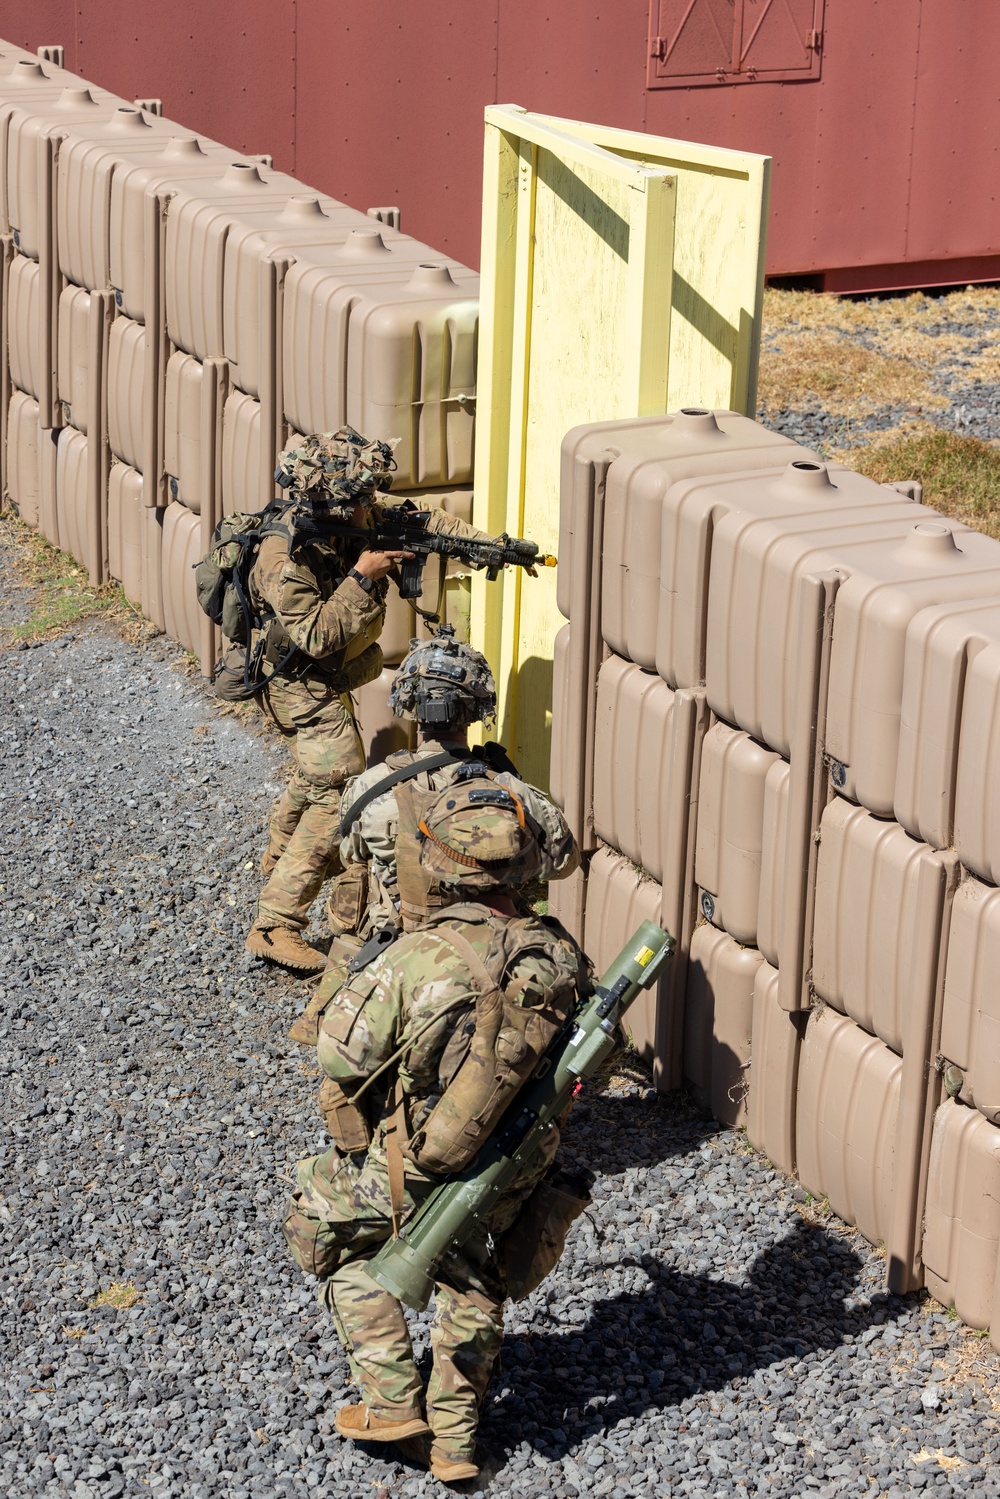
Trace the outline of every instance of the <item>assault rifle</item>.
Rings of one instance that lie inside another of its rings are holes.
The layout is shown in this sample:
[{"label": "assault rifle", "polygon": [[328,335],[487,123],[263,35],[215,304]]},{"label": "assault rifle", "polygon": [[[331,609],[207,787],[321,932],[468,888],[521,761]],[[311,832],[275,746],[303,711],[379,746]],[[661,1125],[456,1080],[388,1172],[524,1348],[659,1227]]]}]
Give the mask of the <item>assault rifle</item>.
[{"label": "assault rifle", "polygon": [[656,981],[675,946],[674,938],[650,921],[645,921],[575,1012],[499,1122],[495,1132],[466,1169],[443,1180],[403,1226],[397,1238],[390,1240],[366,1266],[367,1275],[414,1310],[422,1310],[430,1299],[435,1271],[443,1255],[465,1243],[479,1220],[487,1216],[504,1190],[511,1185],[586,1079],[594,1075],[619,1044],[615,1033],[619,1020],[638,995]]},{"label": "assault rifle", "polygon": [[555,567],[557,560],[553,555],[541,554],[536,543],[502,534],[499,538],[483,540],[427,531],[431,512],[419,510],[406,501],[383,509],[378,525],[371,530],[341,524],[334,521],[324,524],[324,534],[347,537],[363,542],[363,550],[410,552],[411,556],[400,561],[397,583],[401,599],[414,599],[422,593],[424,564],[429,556],[438,555],[442,560],[442,569],[447,559],[454,558],[485,570],[490,581],[495,580],[500,570],[507,565],[522,566],[530,571],[536,567]]}]

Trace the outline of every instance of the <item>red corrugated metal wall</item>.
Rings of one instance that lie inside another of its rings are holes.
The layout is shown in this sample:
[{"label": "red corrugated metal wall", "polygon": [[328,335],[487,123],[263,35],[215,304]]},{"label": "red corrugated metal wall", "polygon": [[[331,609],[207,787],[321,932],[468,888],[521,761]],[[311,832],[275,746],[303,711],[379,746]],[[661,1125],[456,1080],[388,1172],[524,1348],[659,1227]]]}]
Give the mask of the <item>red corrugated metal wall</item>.
[{"label": "red corrugated metal wall", "polygon": [[[843,289],[1000,278],[1000,219],[996,191],[1000,112],[994,60],[1000,51],[1000,6],[983,0],[824,0],[780,1],[785,54],[791,33],[815,14],[823,19],[816,80],[745,81],[695,87],[647,86],[650,39],[688,13],[689,0],[621,0],[601,5],[564,0],[482,0],[456,8],[425,0],[252,0],[235,13],[186,0],[138,6],[131,0],[5,0],[0,30],[20,46],[63,43],[66,66],[126,96],[161,96],[166,114],[242,150],[272,153],[277,166],[357,207],[400,204],[404,229],[473,265],[478,261],[483,106],[513,100],[531,109],[771,154],[775,160],[767,270],[772,275],[827,273],[826,285]],[[744,39],[759,21],[766,41],[769,0],[693,0],[699,56],[728,46],[718,18],[742,15]]]}]

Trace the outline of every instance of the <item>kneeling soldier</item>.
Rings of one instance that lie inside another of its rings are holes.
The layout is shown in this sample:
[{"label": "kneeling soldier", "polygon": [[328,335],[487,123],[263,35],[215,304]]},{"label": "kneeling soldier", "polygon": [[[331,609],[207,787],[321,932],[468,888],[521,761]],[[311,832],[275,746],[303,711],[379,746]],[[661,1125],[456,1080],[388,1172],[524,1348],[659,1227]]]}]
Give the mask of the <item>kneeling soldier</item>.
[{"label": "kneeling soldier", "polygon": [[285,1233],[297,1263],[317,1274],[364,1402],[340,1409],[336,1428],[345,1437],[381,1443],[431,1438],[427,1457],[434,1477],[454,1483],[476,1476],[475,1442],[479,1411],[501,1343],[507,1279],[503,1244],[523,1202],[551,1165],[559,1139],[556,1127],[469,1240],[439,1265],[436,1277],[436,1311],[432,1331],[433,1367],[425,1397],[401,1304],[365,1273],[370,1259],[441,1181],[441,1159],[474,1155],[575,1008],[586,979],[586,959],[568,934],[554,919],[518,915],[512,896],[540,870],[539,837],[517,795],[482,777],[457,784],[436,797],[420,822],[420,871],[444,890],[447,903],[434,911],[422,929],[402,936],[340,989],[322,1017],[318,1061],[340,1093],[331,1149],[298,1164],[298,1191],[285,1215]]},{"label": "kneeling soldier", "polygon": [[428,901],[427,881],[420,872],[417,831],[422,811],[438,793],[464,777],[473,763],[478,775],[487,775],[514,792],[537,827],[540,840],[540,878],[565,878],[578,867],[581,856],[561,810],[544,794],[523,781],[501,745],[492,742],[470,749],[467,728],[478,721],[490,725],[496,710],[495,683],[486,658],[472,646],[454,639],[452,627],[444,624],[430,640],[411,643],[410,651],[395,673],[388,703],[398,718],[417,722],[418,749],[391,754],[384,765],[372,767],[348,783],[342,804],[340,857],[349,878],[360,863],[369,865],[369,920],[372,926],[401,924],[408,930],[422,923],[438,900]]}]

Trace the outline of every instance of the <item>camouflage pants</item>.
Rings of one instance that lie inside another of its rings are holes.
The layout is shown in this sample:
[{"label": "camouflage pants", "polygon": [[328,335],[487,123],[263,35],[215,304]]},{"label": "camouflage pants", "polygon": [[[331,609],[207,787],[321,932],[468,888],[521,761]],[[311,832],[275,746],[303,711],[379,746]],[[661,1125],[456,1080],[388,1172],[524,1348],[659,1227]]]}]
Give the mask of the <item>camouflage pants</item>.
[{"label": "camouflage pants", "polygon": [[[423,1392],[402,1305],[365,1274],[367,1264],[391,1235],[391,1211],[385,1155],[379,1135],[366,1157],[345,1157],[334,1148],[300,1163],[297,1174],[302,1206],[322,1220],[328,1247],[337,1249],[337,1264],[320,1289],[320,1299],[331,1312],[365,1405],[377,1413],[400,1416],[420,1412]],[[502,1340],[505,1288],[488,1229],[480,1225],[460,1251],[450,1255],[439,1272],[435,1289],[435,1312],[431,1332],[433,1366],[426,1393],[426,1417],[433,1431],[435,1453],[454,1460],[473,1456],[480,1408]],[[503,1196],[490,1218],[490,1229],[499,1235],[513,1219],[522,1200],[551,1161],[557,1142],[557,1130],[550,1145],[516,1186]],[[434,1189],[437,1181],[407,1166],[403,1212],[408,1213]]]},{"label": "camouflage pants", "polygon": [[265,691],[265,707],[289,742],[295,764],[294,772],[270,819],[268,848],[263,862],[269,876],[258,903],[258,924],[268,927],[286,927],[300,932],[307,924],[309,910],[328,875],[338,868],[340,802],[343,783],[364,768],[365,760],[349,694],[332,692],[328,684],[314,676],[295,681],[279,678]]}]

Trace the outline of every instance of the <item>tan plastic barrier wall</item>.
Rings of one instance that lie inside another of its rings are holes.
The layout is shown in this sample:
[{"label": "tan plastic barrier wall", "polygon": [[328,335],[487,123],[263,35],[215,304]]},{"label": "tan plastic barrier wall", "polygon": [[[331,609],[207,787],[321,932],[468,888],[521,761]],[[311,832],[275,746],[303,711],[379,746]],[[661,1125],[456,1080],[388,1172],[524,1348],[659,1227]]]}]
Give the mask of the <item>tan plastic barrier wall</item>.
[{"label": "tan plastic barrier wall", "polygon": [[[398,437],[396,491],[418,492],[460,514],[471,515],[479,276],[427,246],[272,169],[0,43],[0,483],[27,521],[79,559],[96,583],[113,576],[153,619],[198,654],[204,671],[211,672],[219,641],[198,615],[190,562],[205,550],[217,520],[228,510],[260,511],[273,496],[276,456],[296,432],[330,430],[347,422],[381,437]],[[398,662],[419,627],[414,610],[395,599],[386,631],[387,662]],[[469,638],[469,581],[451,567],[444,597],[444,615]],[[366,701],[374,738],[385,737],[374,683]],[[437,597],[437,571],[429,567],[423,606]]]},{"label": "tan plastic barrier wall", "polygon": [[[1000,737],[1000,544],[918,504],[909,488],[881,486],[808,453],[734,413],[691,411],[669,417],[577,428],[563,440],[559,606],[569,622],[556,640],[551,784],[587,853],[579,875],[550,889],[550,905],[603,961],[623,943],[641,916],[658,914],[679,942],[673,971],[629,1024],[663,1088],[685,1079],[721,1121],[746,1127],[751,1142],[886,1249],[889,1285],[899,1292],[925,1283],[1000,1341],[1000,1218],[980,1205],[1000,1171],[1000,1009],[993,992],[1000,955]],[[683,700],[694,717],[681,730]]]}]

